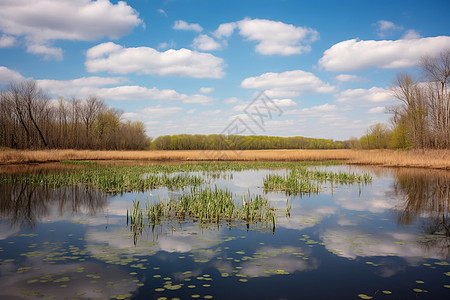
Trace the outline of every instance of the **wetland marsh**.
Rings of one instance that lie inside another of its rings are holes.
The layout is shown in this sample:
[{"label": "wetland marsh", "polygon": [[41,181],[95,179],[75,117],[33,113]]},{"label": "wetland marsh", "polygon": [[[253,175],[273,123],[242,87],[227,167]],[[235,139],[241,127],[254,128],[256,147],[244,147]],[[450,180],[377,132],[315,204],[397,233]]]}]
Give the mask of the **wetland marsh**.
[{"label": "wetland marsh", "polygon": [[132,166],[107,166],[88,163],[65,162],[61,164],[31,167],[24,171],[14,167],[0,173],[0,298],[51,299],[357,299],[444,299],[450,295],[450,222],[449,217],[450,173],[446,171],[374,168],[341,165],[336,162],[267,162],[160,164]]}]

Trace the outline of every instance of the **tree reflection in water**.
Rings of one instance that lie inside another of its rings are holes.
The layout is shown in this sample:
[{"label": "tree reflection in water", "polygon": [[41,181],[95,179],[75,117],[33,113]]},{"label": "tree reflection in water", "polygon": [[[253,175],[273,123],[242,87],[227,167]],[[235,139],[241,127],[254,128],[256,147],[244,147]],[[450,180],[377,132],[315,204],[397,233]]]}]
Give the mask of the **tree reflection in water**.
[{"label": "tree reflection in water", "polygon": [[429,237],[420,242],[426,247],[441,248],[446,258],[450,257],[450,220],[449,216],[450,196],[450,172],[446,171],[406,169],[397,169],[394,173],[395,177],[394,184],[394,191],[395,195],[401,197],[404,201],[398,212],[397,221],[399,225],[407,226],[416,220],[420,219],[422,229]]},{"label": "tree reflection in water", "polygon": [[46,218],[53,216],[62,216],[66,214],[85,213],[83,214],[94,215],[105,208],[107,203],[107,196],[103,193],[91,188],[87,188],[83,186],[76,186],[54,189],[24,185],[9,186],[11,185],[0,185],[0,219],[9,221],[11,227],[30,228],[34,227],[36,223]]}]

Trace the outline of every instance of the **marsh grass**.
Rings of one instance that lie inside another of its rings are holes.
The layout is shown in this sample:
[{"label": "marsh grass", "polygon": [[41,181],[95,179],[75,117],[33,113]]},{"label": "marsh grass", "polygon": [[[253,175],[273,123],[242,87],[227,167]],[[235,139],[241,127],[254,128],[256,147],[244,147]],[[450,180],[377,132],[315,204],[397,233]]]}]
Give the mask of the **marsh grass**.
[{"label": "marsh grass", "polygon": [[315,180],[319,182],[329,182],[349,184],[356,183],[360,183],[367,184],[372,182],[372,176],[368,173],[359,174],[352,172],[338,172],[328,171],[310,170],[303,168],[296,168],[291,171],[297,178]]},{"label": "marsh grass", "polygon": [[[98,165],[89,163],[79,169],[71,170],[65,170],[58,172],[38,172],[19,175],[10,173],[0,173],[0,184],[26,184],[34,186],[41,186],[51,188],[59,188],[69,186],[74,186],[80,184],[96,188],[101,191],[109,193],[119,193],[135,191],[142,192],[159,187],[167,187],[170,189],[176,189],[188,186],[199,186],[208,182],[212,179],[231,174],[230,172],[251,169],[265,168],[272,169],[290,168],[296,166],[318,165],[317,163],[307,162],[250,162],[238,163],[234,162],[216,163],[163,164],[128,166],[102,166]],[[329,165],[331,162],[324,162],[319,165]],[[68,163],[78,165],[78,163],[71,163]]]},{"label": "marsh grass", "polygon": [[21,184],[25,184],[33,186],[41,186],[49,188],[60,188],[68,186],[75,186],[80,184],[95,188],[103,192],[115,194],[119,193],[135,191],[142,192],[159,187],[167,187],[170,189],[176,189],[187,186],[198,186],[206,182],[200,175],[190,175],[186,173],[174,174],[167,172],[159,172],[154,169],[147,170],[142,168],[128,167],[91,167],[82,169],[44,174],[40,173],[19,176],[11,174],[0,174],[0,184],[8,184],[12,185]]},{"label": "marsh grass", "polygon": [[159,225],[163,219],[183,221],[187,219],[198,221],[205,224],[218,223],[222,221],[233,222],[244,222],[248,224],[260,223],[270,227],[274,230],[276,222],[276,211],[266,198],[259,195],[253,196],[249,193],[239,200],[229,189],[220,189],[216,187],[214,188],[191,188],[190,192],[182,194],[178,198],[146,204],[144,208],[137,199],[133,201],[133,207],[130,214],[127,213],[127,223],[134,234],[140,234],[145,227]]},{"label": "marsh grass", "polygon": [[297,178],[293,172],[291,172],[286,175],[269,174],[264,177],[263,182],[264,189],[267,191],[283,191],[290,195],[293,194],[318,194],[320,190],[320,185],[311,181]]},{"label": "marsh grass", "polygon": [[359,174],[351,172],[337,172],[327,171],[309,170],[305,168],[296,168],[291,169],[288,174],[284,175],[268,174],[263,179],[263,186],[266,191],[284,191],[288,194],[316,194],[320,192],[320,183],[327,182],[345,184],[351,184],[356,183],[361,184],[367,184],[372,182],[372,177],[369,173]]},{"label": "marsh grass", "polygon": [[444,169],[450,169],[450,150],[410,150],[406,151],[400,150],[351,150],[347,149],[331,150],[299,150],[295,149],[281,150],[256,150],[234,151],[203,151],[199,150],[183,151],[110,151],[76,150],[0,150],[0,164],[21,164],[41,162],[55,162],[65,160],[94,160],[103,163],[113,160],[145,162],[168,161],[184,162],[201,161],[320,161],[333,160],[350,164],[373,165],[392,167],[410,167]]}]

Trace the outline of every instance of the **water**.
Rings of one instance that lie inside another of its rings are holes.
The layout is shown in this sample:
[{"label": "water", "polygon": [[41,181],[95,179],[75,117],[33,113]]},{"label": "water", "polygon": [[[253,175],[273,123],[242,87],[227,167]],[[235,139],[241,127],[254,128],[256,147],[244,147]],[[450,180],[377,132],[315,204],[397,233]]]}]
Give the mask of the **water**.
[{"label": "water", "polygon": [[[449,217],[450,173],[445,172],[397,169],[374,169],[340,166],[336,167],[319,167],[336,171],[371,172],[374,181],[368,185],[333,185],[323,182],[320,195],[290,196],[280,192],[266,192],[261,188],[263,176],[270,173],[285,174],[286,170],[248,170],[240,172],[227,172],[212,179],[208,185],[231,189],[238,197],[248,193],[265,195],[279,211],[275,232],[261,224],[248,225],[239,223],[201,224],[194,222],[168,221],[133,236],[126,224],[126,210],[131,208],[133,198],[145,202],[174,197],[190,189],[171,191],[161,188],[143,193],[128,193],[112,196],[81,186],[55,190],[26,186],[0,186],[0,299],[281,299],[435,299],[447,299],[450,295],[450,222]],[[292,206],[289,217],[285,212],[287,201]]]}]

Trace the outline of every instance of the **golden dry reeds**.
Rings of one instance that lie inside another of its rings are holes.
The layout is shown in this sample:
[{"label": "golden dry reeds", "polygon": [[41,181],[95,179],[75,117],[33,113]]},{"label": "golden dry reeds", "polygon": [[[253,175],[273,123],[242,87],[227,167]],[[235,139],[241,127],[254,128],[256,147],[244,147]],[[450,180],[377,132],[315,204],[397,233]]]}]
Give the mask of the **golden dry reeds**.
[{"label": "golden dry reeds", "polygon": [[450,169],[450,150],[415,150],[403,151],[381,150],[356,150],[341,149],[337,150],[255,150],[235,151],[231,150],[223,151],[200,150],[182,151],[129,151],[75,150],[0,150],[0,164],[19,164],[53,162],[68,160],[116,161],[120,160],[141,162],[208,161],[315,161],[336,160],[350,164],[373,165],[392,167],[411,167],[441,169]]}]

